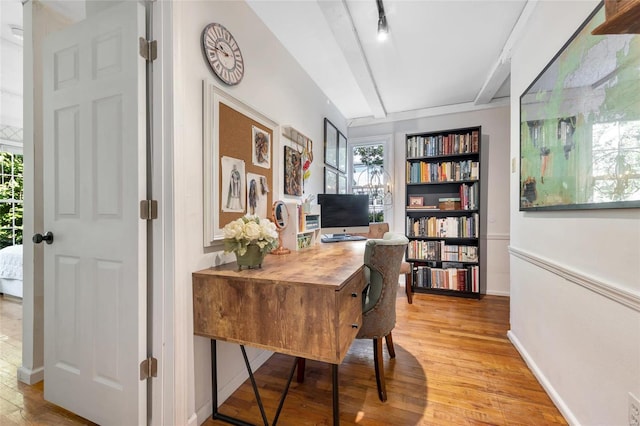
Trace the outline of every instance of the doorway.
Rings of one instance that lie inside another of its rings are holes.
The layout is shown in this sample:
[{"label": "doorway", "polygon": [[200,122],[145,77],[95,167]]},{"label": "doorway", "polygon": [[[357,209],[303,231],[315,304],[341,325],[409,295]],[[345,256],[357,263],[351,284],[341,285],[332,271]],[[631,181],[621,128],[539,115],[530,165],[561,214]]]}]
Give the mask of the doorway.
[{"label": "doorway", "polygon": [[[47,168],[56,167],[64,173],[63,179],[73,178],[69,171],[75,167],[79,170],[87,167],[99,174],[102,166],[105,172],[100,175],[108,179],[113,175],[113,170],[140,170],[121,161],[131,158],[131,152],[125,151],[130,144],[120,144],[124,151],[114,150],[109,151],[113,145],[104,145],[106,151],[99,146],[101,138],[119,138],[111,130],[115,129],[119,131],[126,126],[111,125],[106,121],[107,126],[90,134],[97,135],[94,139],[80,138],[85,142],[91,140],[91,149],[96,154],[91,158],[100,158],[96,164],[86,159],[64,163],[65,159],[74,159],[74,155],[68,156],[68,152],[57,154],[53,151],[47,152],[53,146],[47,139],[55,138],[68,145],[70,138],[60,138],[60,134],[47,130],[47,115],[42,113],[47,109],[46,87],[42,83],[51,83],[44,77],[56,75],[55,90],[74,86],[75,54],[72,49],[56,51],[55,62],[49,57],[49,65],[45,60],[47,56],[45,39],[58,39],[70,29],[83,28],[88,31],[101,28],[106,21],[103,13],[114,14],[115,9],[133,4],[151,6],[151,2],[71,2],[47,1],[41,2],[27,1],[24,6],[25,24],[25,65],[24,78],[26,83],[25,96],[25,124],[25,167],[28,171],[25,182],[25,209],[33,212],[25,216],[24,233],[29,236],[46,232],[45,228],[51,227],[50,217],[74,216],[70,212],[76,204],[66,204],[71,207],[63,211],[57,210],[55,215],[47,214],[47,198],[54,194],[81,194],[80,192],[68,191],[71,180],[67,180],[65,184],[60,185],[60,173],[55,173],[57,186],[55,190],[47,189],[46,185],[54,181],[45,177]],[[51,285],[45,284],[52,274],[47,274],[47,257],[63,246],[65,235],[68,240],[72,233],[66,231],[58,235],[54,232],[57,237],[52,245],[31,245],[25,252],[25,277],[23,361],[18,373],[21,382],[31,384],[42,381],[47,357],[47,337],[52,329],[49,321],[45,320],[46,304],[54,300],[57,293],[46,294],[52,291]],[[140,322],[135,327],[124,315],[119,303],[128,304],[131,299],[127,297],[115,298],[116,293],[109,289],[109,285],[118,277],[119,262],[110,260],[103,252],[102,259],[96,263],[103,274],[102,282],[105,297],[95,297],[95,292],[93,299],[108,302],[91,305],[98,309],[91,310],[95,315],[112,316],[115,321],[96,321],[103,329],[97,334],[103,337],[91,346],[97,354],[107,352],[97,349],[106,342],[106,337],[116,339],[119,345],[109,345],[108,349],[112,351],[119,350],[120,341],[117,332],[110,334],[109,325],[117,323],[123,324],[120,329],[128,333],[127,327],[131,327],[142,341],[133,351],[122,351],[133,353],[132,357],[119,358],[117,368],[121,368],[125,363],[134,364],[127,366],[128,376],[135,379],[136,400],[147,397],[147,382],[139,379],[139,363],[150,353],[160,344],[150,337],[146,338],[147,328],[141,321],[148,315],[136,315]],[[102,218],[103,224],[114,218],[126,216],[131,218],[133,212],[135,226],[139,228],[141,232],[121,232],[125,235],[138,235],[143,244],[147,244],[146,236],[153,228],[165,233],[164,222],[159,220],[148,226],[146,222],[138,217],[139,211],[138,202],[151,196],[149,187],[143,188],[142,193],[128,196],[123,195],[128,189],[121,190],[118,186],[121,182],[126,182],[129,187],[138,187],[130,179],[116,180],[91,186],[93,193],[97,187],[103,198],[91,205],[97,206],[97,217]],[[97,80],[133,63],[142,62],[142,76],[145,72],[144,60],[138,57],[138,37],[121,37],[114,32],[110,32],[90,46],[106,49],[92,57],[98,59],[92,73]],[[124,120],[141,115],[129,112],[118,116],[121,106],[127,108],[131,103],[125,99],[122,103],[115,94],[99,94],[96,102],[76,108],[79,117],[88,112],[100,110],[107,113],[106,118],[110,120],[118,120],[121,116]],[[163,270],[163,257],[155,257],[158,262],[151,265],[146,265],[146,258],[148,254],[141,243],[139,247],[140,253],[144,253],[145,260],[140,262],[142,273],[135,275],[147,285],[162,290],[163,273],[154,273],[148,284],[145,278],[148,271]],[[100,365],[98,381],[114,390],[120,387],[120,373],[108,359]],[[73,106],[68,108],[64,106],[55,114],[57,132],[60,128],[60,124],[66,125],[67,132],[64,136],[73,135],[73,126],[69,127],[70,120],[76,119]],[[103,53],[110,55],[117,54],[121,46],[128,51],[132,51],[136,54],[125,60],[108,63]],[[86,287],[75,285],[63,289],[64,300],[86,293]],[[73,256],[66,255],[67,263],[48,269],[55,272],[58,280],[60,271],[68,272],[75,267]],[[148,304],[147,297],[153,297],[150,291],[142,290],[137,293],[138,307]],[[104,239],[84,233],[85,244],[90,241],[96,246],[103,246]],[[163,305],[154,304],[153,309],[154,318],[162,319]],[[143,6],[141,15],[135,15],[136,22],[146,23],[149,19],[150,11],[145,15]],[[73,372],[75,367],[74,360],[67,358],[63,364],[68,371]],[[124,91],[125,98],[128,93],[142,94],[144,99],[145,87],[138,85],[139,89]],[[55,74],[45,70],[60,66],[61,60],[65,60],[68,65],[57,69]],[[145,418],[150,418],[156,407],[150,408],[148,417],[146,408],[140,411]],[[149,389],[160,389],[161,383],[151,381],[148,386]],[[108,413],[112,422],[122,410],[118,406],[115,413]],[[160,143],[152,155],[158,153],[163,154],[164,146]],[[101,19],[95,21],[96,25],[83,25],[92,17]],[[154,182],[162,181],[163,177],[161,172],[153,176]],[[165,394],[159,390],[154,395],[171,398],[173,393]],[[87,395],[88,401],[105,400],[95,396]],[[129,44],[120,44],[121,39],[134,40]],[[145,137],[145,130],[141,132],[130,132]],[[149,172],[145,173],[143,166],[141,176],[150,176]],[[85,42],[88,38],[78,37],[79,42]],[[52,383],[48,374],[46,381],[48,385]],[[60,354],[64,347],[59,347],[56,355]],[[135,424],[146,422],[136,418]],[[95,280],[84,280],[84,282],[99,281],[97,275]],[[82,119],[77,122],[83,125],[87,121]],[[132,285],[132,281],[125,278],[125,282]],[[68,351],[72,358],[76,351]],[[125,14],[120,23],[130,15]],[[54,149],[61,149],[59,142]],[[157,404],[162,404],[162,400],[156,399]],[[122,285],[120,289],[126,289],[128,285]],[[105,164],[113,166],[106,170]],[[143,258],[135,255],[128,258]],[[89,91],[81,91],[82,96]],[[81,262],[82,253],[77,258]],[[109,200],[122,200],[114,203]],[[145,79],[134,79],[141,82]],[[94,167],[89,167],[84,164],[90,164]],[[95,229],[104,228],[98,225]],[[62,204],[54,204],[57,208]],[[106,89],[105,84],[100,89]],[[73,278],[74,274],[66,276]],[[109,421],[99,421],[105,424]],[[162,241],[161,237],[155,241]],[[145,36],[144,31],[140,36]],[[153,142],[143,141],[149,144]]]}]

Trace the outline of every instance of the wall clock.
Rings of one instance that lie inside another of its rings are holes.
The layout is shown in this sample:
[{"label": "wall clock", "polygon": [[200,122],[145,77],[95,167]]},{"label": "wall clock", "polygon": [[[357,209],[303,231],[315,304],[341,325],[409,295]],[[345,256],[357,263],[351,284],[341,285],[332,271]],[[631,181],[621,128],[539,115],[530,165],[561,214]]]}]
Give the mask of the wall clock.
[{"label": "wall clock", "polygon": [[236,85],[242,80],[244,73],[244,64],[242,55],[239,47],[235,39],[229,31],[223,26],[217,23],[211,23],[206,26],[202,33],[202,42],[203,52],[209,66],[215,75],[228,85]]}]

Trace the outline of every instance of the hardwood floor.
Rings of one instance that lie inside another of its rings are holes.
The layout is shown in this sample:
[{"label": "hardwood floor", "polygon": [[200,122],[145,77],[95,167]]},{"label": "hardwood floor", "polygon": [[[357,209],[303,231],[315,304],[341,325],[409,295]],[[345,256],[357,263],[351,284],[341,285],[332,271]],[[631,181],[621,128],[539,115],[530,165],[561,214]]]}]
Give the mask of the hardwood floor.
[{"label": "hardwood floor", "polygon": [[[339,370],[341,425],[563,425],[567,424],[506,336],[509,326],[509,301],[508,297],[486,296],[481,301],[415,293],[412,306],[407,304],[402,287],[398,292],[397,309],[397,323],[392,335],[397,358],[390,360],[385,347],[384,358],[388,402],[383,403],[378,400],[373,362],[373,346],[371,340],[355,341]],[[308,360],[304,384],[293,382],[277,424],[283,425],[328,425],[332,423],[330,369],[328,365]],[[269,422],[273,417],[293,359],[283,355],[274,355],[255,374]],[[221,406],[220,412],[259,424],[262,420],[248,380]],[[226,424],[209,418],[204,424],[208,426]]]},{"label": "hardwood floor", "polygon": [[[342,425],[563,425],[567,424],[507,338],[506,333],[509,328],[509,299],[505,297],[485,296],[481,301],[420,294],[414,294],[413,305],[408,305],[402,288],[398,290],[397,323],[393,333],[396,358],[390,361],[385,347],[384,358],[388,401],[383,403],[378,400],[374,375],[372,341],[355,341],[340,369],[340,416]],[[21,364],[21,308],[19,300],[0,296],[0,425],[88,425],[93,424],[43,400],[42,383],[32,386],[25,385],[16,381],[16,370]],[[307,360],[305,383],[299,384],[293,381],[278,423],[282,425],[328,425],[332,424],[330,366]],[[293,359],[276,353],[255,374],[269,420],[273,417]],[[248,380],[221,407],[221,412],[260,424],[261,417]],[[208,418],[204,424],[208,426],[225,424]]]},{"label": "hardwood floor", "polygon": [[4,426],[23,425],[92,425],[94,424],[44,400],[43,395],[43,382],[30,386],[17,381],[17,370],[22,364],[22,308],[21,299],[3,295],[0,298],[0,425]]}]

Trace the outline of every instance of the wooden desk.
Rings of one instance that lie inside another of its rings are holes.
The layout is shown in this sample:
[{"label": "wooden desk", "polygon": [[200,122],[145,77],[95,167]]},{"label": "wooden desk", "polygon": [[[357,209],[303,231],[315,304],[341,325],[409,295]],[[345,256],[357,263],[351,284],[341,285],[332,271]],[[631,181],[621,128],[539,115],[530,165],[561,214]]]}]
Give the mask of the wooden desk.
[{"label": "wooden desk", "polygon": [[[235,262],[193,273],[194,334],[212,339],[212,358],[215,363],[215,340],[219,340],[252,346],[298,357],[331,363],[333,367],[334,395],[334,424],[338,424],[337,366],[341,363],[356,335],[362,320],[362,291],[365,285],[363,267],[365,241],[353,241],[319,245],[285,255],[267,255],[261,269],[245,269],[238,271]],[[217,397],[214,395],[214,416],[217,409]]]}]

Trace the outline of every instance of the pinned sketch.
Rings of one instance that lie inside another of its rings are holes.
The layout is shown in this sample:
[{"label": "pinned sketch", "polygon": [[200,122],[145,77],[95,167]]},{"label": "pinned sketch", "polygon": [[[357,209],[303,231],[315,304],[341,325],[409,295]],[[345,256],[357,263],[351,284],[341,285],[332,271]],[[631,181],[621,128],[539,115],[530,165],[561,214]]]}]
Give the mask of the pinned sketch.
[{"label": "pinned sketch", "polygon": [[243,160],[230,157],[222,157],[221,161],[222,181],[222,194],[221,204],[223,212],[245,212],[246,186],[244,182],[245,176],[245,165]]},{"label": "pinned sketch", "polygon": [[267,195],[269,191],[266,178],[265,176],[252,173],[247,173],[247,213],[253,215],[257,215],[262,218],[267,218]]},{"label": "pinned sketch", "polygon": [[255,165],[266,168],[270,168],[270,155],[271,147],[270,134],[263,130],[255,126],[252,126],[252,163]]}]

